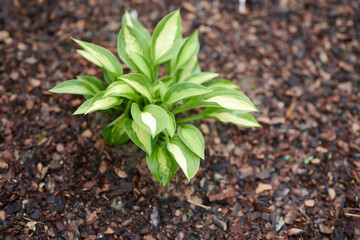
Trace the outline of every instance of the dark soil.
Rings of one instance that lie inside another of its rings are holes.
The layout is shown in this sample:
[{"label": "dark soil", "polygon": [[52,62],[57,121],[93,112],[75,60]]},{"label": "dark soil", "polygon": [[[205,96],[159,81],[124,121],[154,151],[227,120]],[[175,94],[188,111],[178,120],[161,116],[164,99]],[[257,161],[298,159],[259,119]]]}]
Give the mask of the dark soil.
[{"label": "dark soil", "polygon": [[[239,15],[237,1],[146,1],[78,0],[74,1],[18,0],[1,0],[0,6],[0,238],[9,239],[196,239],[360,239],[360,13],[360,2],[356,0],[310,0],[248,1],[246,15]],[[201,41],[200,59],[203,71],[215,71],[239,84],[260,110],[257,118],[263,127],[259,129],[247,129],[209,121],[197,122],[206,138],[206,156],[196,177],[189,183],[180,171],[169,185],[163,188],[150,176],[143,155],[132,173],[124,165],[134,156],[106,145],[102,139],[100,126],[94,127],[94,115],[71,116],[83,100],[80,96],[51,94],[47,89],[78,74],[101,75],[100,70],[84,60],[74,51],[78,46],[70,40],[70,36],[102,45],[116,53],[116,39],[124,11],[136,9],[140,20],[151,30],[164,15],[182,6],[184,32],[187,36],[198,27]]]}]

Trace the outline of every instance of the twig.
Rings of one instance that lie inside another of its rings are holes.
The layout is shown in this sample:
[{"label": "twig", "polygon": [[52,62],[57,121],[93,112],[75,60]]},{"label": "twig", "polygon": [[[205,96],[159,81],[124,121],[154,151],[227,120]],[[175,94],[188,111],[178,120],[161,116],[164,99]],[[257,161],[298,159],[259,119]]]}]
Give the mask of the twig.
[{"label": "twig", "polygon": [[355,217],[360,218],[360,215],[356,214],[349,213],[345,213],[345,216]]},{"label": "twig", "polygon": [[43,222],[33,220],[29,218],[23,216],[22,218],[28,221],[35,222],[41,224],[45,225],[44,224]]},{"label": "twig", "polygon": [[104,151],[105,154],[107,158],[111,161],[112,161],[112,159],[107,151]]},{"label": "twig", "polygon": [[360,208],[343,208],[343,210],[348,211],[360,211]]},{"label": "twig", "polygon": [[203,208],[207,210],[210,210],[212,208],[209,206],[207,206],[200,204],[188,199],[187,201],[192,204]]},{"label": "twig", "polygon": [[301,212],[309,221],[310,219],[310,217],[300,208],[298,208],[299,212]]}]

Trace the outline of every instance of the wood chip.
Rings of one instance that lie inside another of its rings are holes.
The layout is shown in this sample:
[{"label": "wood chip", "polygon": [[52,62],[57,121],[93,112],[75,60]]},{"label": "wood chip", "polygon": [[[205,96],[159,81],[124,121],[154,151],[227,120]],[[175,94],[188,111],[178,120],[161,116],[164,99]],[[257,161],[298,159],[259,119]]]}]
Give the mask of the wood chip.
[{"label": "wood chip", "polygon": [[331,200],[334,200],[336,196],[336,193],[334,189],[332,188],[328,188],[327,191],[329,195]]},{"label": "wood chip", "polygon": [[289,212],[285,215],[284,222],[287,224],[292,225],[295,219],[296,219],[297,207],[295,203],[293,203],[290,207],[290,208]]},{"label": "wood chip", "polygon": [[114,230],[109,227],[108,227],[104,233],[108,235],[116,233],[114,231]]},{"label": "wood chip", "polygon": [[306,207],[314,207],[315,205],[315,201],[312,199],[307,199],[309,200],[305,200],[304,203]]},{"label": "wood chip", "polygon": [[319,228],[321,233],[328,234],[332,234],[333,232],[333,231],[330,227],[325,225],[321,223],[320,225],[319,223]]},{"label": "wood chip", "polygon": [[264,191],[271,190],[272,190],[272,186],[270,184],[266,184],[260,183],[256,189],[256,194],[258,194]]},{"label": "wood chip", "polygon": [[287,232],[289,236],[293,236],[301,234],[304,232],[302,229],[294,228],[292,228],[287,231]]},{"label": "wood chip", "polygon": [[115,173],[116,173],[118,177],[123,178],[127,178],[128,176],[125,172],[118,168],[115,168]]}]

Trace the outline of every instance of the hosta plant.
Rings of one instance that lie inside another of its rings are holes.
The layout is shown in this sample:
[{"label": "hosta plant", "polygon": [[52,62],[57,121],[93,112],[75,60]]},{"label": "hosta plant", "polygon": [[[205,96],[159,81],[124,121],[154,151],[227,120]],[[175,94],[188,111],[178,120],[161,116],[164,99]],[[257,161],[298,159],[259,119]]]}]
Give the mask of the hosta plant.
[{"label": "hosta plant", "polygon": [[[185,38],[182,37],[182,24],[179,9],[164,17],[157,25],[151,36],[142,24],[127,13],[123,16],[121,29],[118,36],[117,48],[120,59],[132,70],[129,74],[124,73],[120,61],[112,52],[100,46],[75,39],[72,39],[83,48],[77,52],[87,60],[101,68],[105,82],[93,76],[78,76],[74,79],[63,82],[50,90],[55,93],[82,94],[86,99],[73,114],[86,114],[101,110],[107,111],[113,115],[114,119],[108,126],[103,129],[103,136],[108,145],[119,145],[131,140],[146,153],[147,164],[150,171],[164,187],[173,178],[179,166],[187,178],[191,179],[198,171],[200,159],[204,159],[204,139],[200,130],[189,122],[201,119],[213,119],[246,127],[258,127],[259,125],[253,116],[249,112],[258,111],[248,97],[238,90],[238,86],[226,79],[217,79],[218,73],[202,72],[198,63],[199,41],[197,31]],[[202,112],[193,116],[179,117],[187,114],[180,114],[196,108],[203,108]],[[159,68],[164,64],[167,76],[159,76]]]}]

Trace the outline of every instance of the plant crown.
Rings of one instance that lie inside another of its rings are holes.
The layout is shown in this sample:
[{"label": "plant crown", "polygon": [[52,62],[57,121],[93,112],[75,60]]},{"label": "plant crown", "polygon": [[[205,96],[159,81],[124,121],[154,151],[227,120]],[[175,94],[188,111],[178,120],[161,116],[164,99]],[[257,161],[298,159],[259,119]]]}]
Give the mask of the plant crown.
[{"label": "plant crown", "polygon": [[[127,12],[122,19],[122,27],[118,35],[117,46],[118,53],[123,62],[133,71],[124,75],[121,63],[113,53],[103,47],[75,39],[72,39],[84,49],[76,51],[84,58],[102,69],[105,83],[96,77],[92,76],[78,76],[74,79],[62,83],[49,90],[55,93],[82,94],[86,99],[73,114],[86,114],[100,110],[105,110],[117,117],[103,129],[103,136],[108,145],[119,145],[131,140],[145,152],[148,167],[150,171],[164,187],[173,178],[179,166],[189,180],[197,173],[201,159],[204,159],[204,139],[200,130],[188,122],[203,119],[212,119],[245,127],[257,127],[261,126],[249,112],[258,111],[248,97],[238,90],[238,86],[229,80],[223,79],[216,79],[219,74],[210,72],[202,72],[200,68],[197,55],[200,47],[197,30],[187,38],[182,38],[182,23],[179,9],[162,18],[151,36],[144,26]],[[200,114],[182,118],[176,115],[197,108],[206,108]],[[168,75],[159,77],[159,66],[164,64]]]}]

